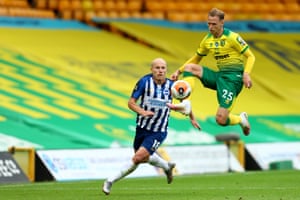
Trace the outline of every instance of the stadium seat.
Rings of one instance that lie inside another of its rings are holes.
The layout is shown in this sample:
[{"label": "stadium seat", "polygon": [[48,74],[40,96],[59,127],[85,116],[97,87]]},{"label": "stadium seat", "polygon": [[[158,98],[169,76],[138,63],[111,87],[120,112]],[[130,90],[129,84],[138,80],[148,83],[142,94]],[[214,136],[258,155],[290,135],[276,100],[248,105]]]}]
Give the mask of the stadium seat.
[{"label": "stadium seat", "polygon": [[115,10],[118,11],[127,11],[127,1],[125,0],[119,0],[115,2]]},{"label": "stadium seat", "polygon": [[189,12],[188,14],[187,12],[186,19],[188,22],[202,22],[207,20],[207,18],[206,14],[199,12],[201,13],[197,12]]},{"label": "stadium seat", "polygon": [[71,0],[70,4],[70,8],[73,10],[81,10],[82,8],[82,4],[81,0]]},{"label": "stadium seat", "polygon": [[96,12],[94,11],[88,11],[84,12],[84,21],[89,24],[93,23],[92,22],[92,19],[97,16]]},{"label": "stadium seat", "polygon": [[48,0],[48,5],[46,6],[50,9],[54,10],[58,8],[58,1],[60,0]]},{"label": "stadium seat", "polygon": [[60,17],[63,19],[68,20],[72,19],[72,11],[69,9],[64,9],[66,10],[61,10],[60,13]]},{"label": "stadium seat", "polygon": [[96,0],[94,1],[93,2],[93,6],[95,12],[96,10],[96,12],[104,9],[104,2],[103,4],[102,0]]},{"label": "stadium seat", "polygon": [[186,13],[178,11],[179,12],[175,11],[169,11],[171,12],[167,12],[167,19],[171,21],[179,22],[183,22],[187,21],[187,17]]},{"label": "stadium seat", "polygon": [[58,2],[58,10],[67,10],[71,9],[71,4],[69,0],[61,0],[59,1]]},{"label": "stadium seat", "polygon": [[103,2],[104,4],[104,10],[109,12],[110,11],[115,11],[116,9],[116,5],[114,1],[112,0],[107,0]]},{"label": "stadium seat", "polygon": [[1,7],[0,10],[0,16],[3,16],[8,15],[8,9],[5,7]]},{"label": "stadium seat", "polygon": [[34,7],[38,9],[47,9],[47,0],[35,0],[34,3]]},{"label": "stadium seat", "polygon": [[271,8],[271,12],[274,13],[281,13],[285,12],[286,8],[283,4],[279,2],[280,3],[269,3],[269,7]]},{"label": "stadium seat", "polygon": [[85,17],[84,11],[81,9],[77,9],[72,11],[73,13],[73,19],[80,21],[84,21]]},{"label": "stadium seat", "polygon": [[290,13],[298,13],[298,15],[300,11],[300,7],[298,3],[288,3],[284,4],[285,8],[285,12]]},{"label": "stadium seat", "polygon": [[89,10],[93,10],[93,4],[92,0],[82,0],[82,6],[83,10],[88,11]]},{"label": "stadium seat", "polygon": [[142,2],[143,4],[142,0],[132,0],[128,1],[127,5],[127,9],[132,12],[141,11],[142,9]]},{"label": "stadium seat", "polygon": [[121,10],[123,11],[119,11],[119,17],[122,18],[126,18],[124,19],[129,18],[131,17],[131,13],[126,10]]},{"label": "stadium seat", "polygon": [[166,9],[166,8],[160,1],[156,1],[156,0],[154,1],[146,1],[145,7],[147,11],[165,11]]}]

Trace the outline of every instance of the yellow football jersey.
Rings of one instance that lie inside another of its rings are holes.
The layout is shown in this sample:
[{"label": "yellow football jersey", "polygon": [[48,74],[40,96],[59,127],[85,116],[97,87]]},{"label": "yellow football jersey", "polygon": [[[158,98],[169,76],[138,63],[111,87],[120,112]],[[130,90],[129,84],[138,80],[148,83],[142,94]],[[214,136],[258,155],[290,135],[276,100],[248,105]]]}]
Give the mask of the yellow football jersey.
[{"label": "yellow football jersey", "polygon": [[197,50],[197,54],[200,56],[205,56],[210,53],[213,55],[217,62],[217,67],[218,65],[219,70],[223,71],[232,70],[243,70],[243,65],[244,63],[242,54],[249,48],[248,44],[242,39],[240,35],[228,29],[224,28],[222,36],[218,38],[214,38],[214,36],[210,33],[207,34],[201,42],[199,47]]}]

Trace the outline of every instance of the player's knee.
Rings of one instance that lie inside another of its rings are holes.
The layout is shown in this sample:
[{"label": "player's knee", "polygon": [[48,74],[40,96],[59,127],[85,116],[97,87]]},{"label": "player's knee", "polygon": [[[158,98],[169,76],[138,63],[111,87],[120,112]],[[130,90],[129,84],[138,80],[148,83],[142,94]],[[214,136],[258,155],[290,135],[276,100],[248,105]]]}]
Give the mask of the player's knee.
[{"label": "player's knee", "polygon": [[138,164],[147,162],[149,160],[149,156],[141,154],[135,154],[133,158],[132,159],[135,164]]},{"label": "player's knee", "polygon": [[195,76],[201,77],[203,72],[203,70],[202,66],[195,64],[187,64],[186,66],[185,64],[184,71],[190,73]]},{"label": "player's knee", "polygon": [[184,66],[184,71],[188,72],[192,72],[192,64],[188,64]]},{"label": "player's knee", "polygon": [[227,118],[226,117],[221,115],[217,115],[216,118],[216,123],[222,126],[226,126],[227,124]]}]

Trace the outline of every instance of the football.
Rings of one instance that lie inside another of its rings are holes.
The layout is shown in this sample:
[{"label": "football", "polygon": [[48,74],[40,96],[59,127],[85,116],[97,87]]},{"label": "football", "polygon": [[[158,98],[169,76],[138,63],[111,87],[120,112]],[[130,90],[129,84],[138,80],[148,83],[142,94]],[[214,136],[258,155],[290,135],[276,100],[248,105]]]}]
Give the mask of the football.
[{"label": "football", "polygon": [[171,88],[171,91],[172,97],[178,100],[182,100],[188,97],[191,93],[191,88],[190,84],[186,81],[182,80],[178,80],[174,82]]}]

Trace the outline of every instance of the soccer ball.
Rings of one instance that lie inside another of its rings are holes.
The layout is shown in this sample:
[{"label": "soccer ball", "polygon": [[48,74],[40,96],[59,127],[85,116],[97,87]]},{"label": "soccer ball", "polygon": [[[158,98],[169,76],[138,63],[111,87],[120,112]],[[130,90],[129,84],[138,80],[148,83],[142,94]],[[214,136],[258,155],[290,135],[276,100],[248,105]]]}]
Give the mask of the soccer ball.
[{"label": "soccer ball", "polygon": [[178,100],[182,100],[188,97],[191,93],[191,88],[190,84],[186,81],[182,80],[178,80],[174,82],[171,88],[171,91],[172,97]]}]

